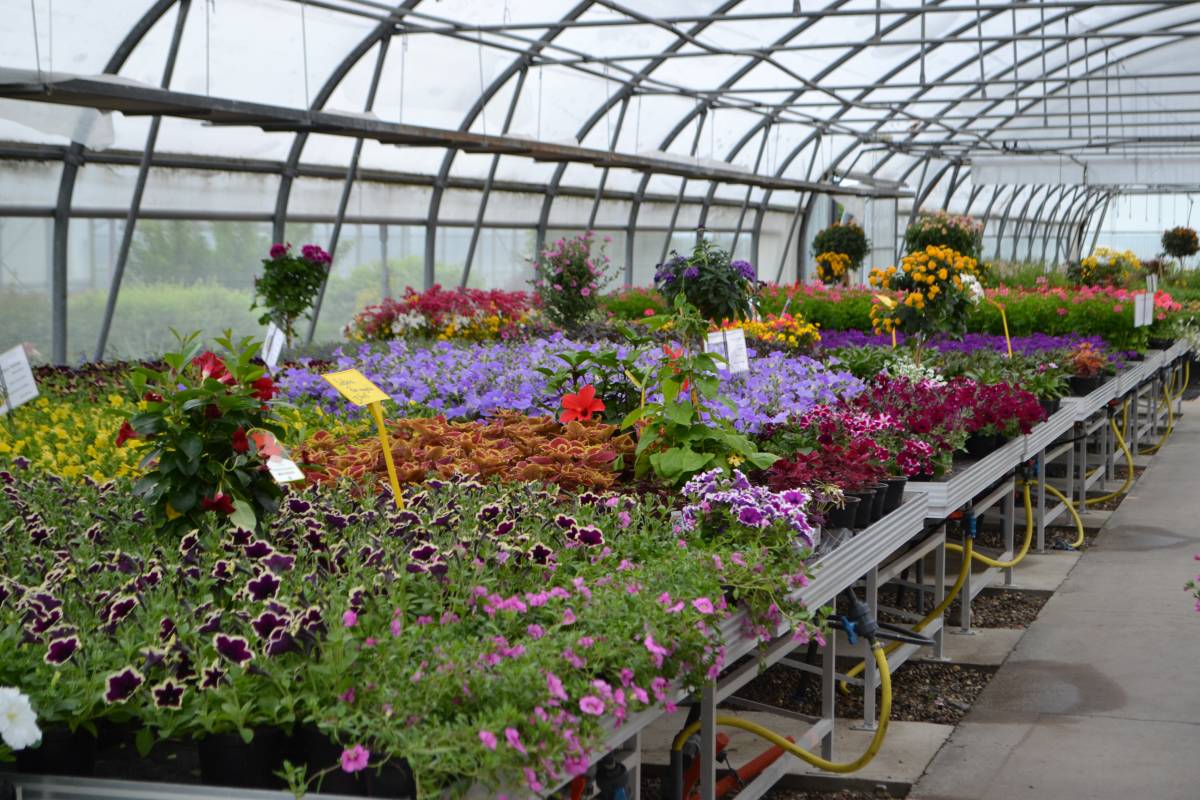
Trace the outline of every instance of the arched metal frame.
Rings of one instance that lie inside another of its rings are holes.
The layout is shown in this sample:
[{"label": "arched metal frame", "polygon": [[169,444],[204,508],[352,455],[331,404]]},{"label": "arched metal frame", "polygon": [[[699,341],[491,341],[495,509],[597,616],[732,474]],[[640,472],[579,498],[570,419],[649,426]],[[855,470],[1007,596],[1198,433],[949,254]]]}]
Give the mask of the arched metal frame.
[{"label": "arched metal frame", "polygon": [[[726,51],[700,39],[706,28],[726,20],[765,16],[737,13],[743,0],[726,0],[708,14],[657,20],[611,0],[579,0],[555,23],[542,26],[451,26],[424,10],[422,0],[406,0],[391,6],[371,4],[376,25],[331,71],[310,103],[310,110],[322,109],[355,66],[374,49],[377,58],[364,110],[371,111],[392,36],[419,32],[477,43],[515,54],[512,62],[484,88],[457,127],[468,132],[492,100],[510,83],[514,86],[501,132],[508,132],[531,71],[555,64],[597,75],[596,64],[623,72],[616,92],[607,93],[576,133],[581,142],[616,110],[608,147],[616,150],[630,104],[639,93],[681,92],[697,100],[662,139],[658,149],[668,151],[691,125],[696,125],[690,153],[696,154],[704,127],[722,107],[751,110],[759,116],[721,158],[731,165],[754,142],[753,170],[760,172],[773,130],[784,124],[808,124],[812,129],[774,162],[773,176],[785,177],[804,153],[811,153],[802,178],[837,182],[843,163],[849,172],[872,149],[880,154],[864,173],[873,181],[900,155],[910,160],[901,170],[901,182],[918,174],[909,219],[938,197],[944,207],[964,192],[967,213],[989,193],[970,182],[971,166],[925,137],[936,129],[980,147],[996,149],[1017,121],[1033,115],[1048,117],[1050,101],[1076,101],[1075,89],[1083,85],[1088,138],[1092,138],[1092,83],[1112,80],[1114,69],[1150,50],[1187,39],[1200,12],[1162,26],[1132,32],[1124,28],[1144,16],[1177,9],[1179,4],[1143,0],[1045,3],[1039,21],[1017,29],[1018,2],[975,3],[976,14],[934,40],[925,38],[927,14],[971,11],[971,7],[942,0],[876,11],[876,37],[842,51],[812,77],[799,76],[774,57],[776,53],[838,46],[797,43],[799,37],[826,16],[860,16],[872,12],[835,0],[822,9],[796,12],[795,23],[767,46],[747,51]],[[1022,245],[1028,261],[1040,236],[1043,262],[1054,230],[1055,255],[1077,253],[1097,213],[1102,218],[1116,189],[1044,184],[993,189],[982,215],[985,224],[1000,207],[996,251],[999,256],[1010,224],[1010,257],[1016,260]],[[597,7],[667,31],[674,40],[637,70],[621,65],[632,57],[605,57],[576,52],[554,41],[573,27],[615,24],[586,14]],[[67,248],[73,192],[85,149],[75,143],[66,149],[54,214],[51,278],[53,358],[65,361],[67,334]],[[742,55],[746,62],[710,91],[676,89],[654,73],[673,59],[692,56],[698,52]],[[96,348],[97,359],[104,353],[149,168],[154,165],[159,117],[151,121]],[[876,84],[856,89],[824,86],[828,77],[870,46],[899,43],[919,48],[887,71]],[[131,29],[106,64],[104,72],[116,74],[153,27],[174,5],[179,11],[162,81],[167,89],[191,0],[156,0]],[[730,98],[743,78],[765,63],[796,79],[797,86],[776,103],[737,104]],[[434,283],[439,210],[458,149],[448,146],[433,181],[425,227],[424,283]],[[879,108],[868,98],[916,65],[921,75],[907,103],[897,102],[861,130],[847,116],[853,108]],[[298,129],[282,168],[272,220],[275,239],[283,240],[293,182],[298,175],[308,133]],[[756,266],[762,230],[774,189],[767,185],[756,200],[749,187],[739,205],[733,241],[736,248],[753,204],[750,249]],[[801,192],[792,215],[776,277],[782,277],[794,241],[798,254],[804,247],[817,193]],[[485,177],[459,284],[467,284],[501,155],[495,154]],[[653,173],[646,171],[633,191],[626,229],[624,276],[631,282],[639,213]],[[554,202],[559,195],[567,163],[562,161],[547,183],[536,226],[536,248],[543,248]],[[363,140],[357,140],[345,173],[329,247],[335,251],[356,175]],[[1109,5],[1132,6],[1133,10],[1090,29],[1069,26],[1075,13]],[[926,61],[940,48],[974,41],[975,52],[930,77]],[[879,149],[873,142],[881,131],[899,119],[913,122],[907,134]],[[689,178],[681,178],[663,248],[672,241],[682,204],[688,199]],[[810,94],[838,109],[819,120],[800,111]],[[985,74],[984,60],[1012,46],[1013,62],[993,75]],[[720,182],[710,179],[698,203],[701,225],[706,222]],[[983,25],[1013,14],[1012,35],[982,36]],[[822,164],[820,145],[834,136],[848,137],[850,143]],[[594,224],[610,170],[601,169],[588,222]],[[961,97],[925,98],[937,86],[967,86]],[[921,27],[920,39],[888,38],[916,19]],[[1038,39],[1042,47],[1018,59],[1017,42]],[[936,103],[937,111],[923,116],[914,110],[920,102]],[[960,109],[971,109],[957,126],[946,119]],[[525,28],[542,30],[536,40],[517,33]],[[992,116],[1011,102],[1013,113]],[[977,68],[978,80],[960,80]],[[892,21],[881,25],[884,11]],[[308,336],[316,329],[316,312]]]}]

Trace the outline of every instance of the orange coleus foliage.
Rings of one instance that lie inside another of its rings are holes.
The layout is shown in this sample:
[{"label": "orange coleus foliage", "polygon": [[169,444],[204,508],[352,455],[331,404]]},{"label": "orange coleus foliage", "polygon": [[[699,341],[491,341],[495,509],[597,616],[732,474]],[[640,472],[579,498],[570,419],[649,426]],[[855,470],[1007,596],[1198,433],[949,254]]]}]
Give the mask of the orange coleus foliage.
[{"label": "orange coleus foliage", "polygon": [[[444,417],[403,419],[388,423],[389,440],[399,480],[403,483],[418,483],[430,477],[471,476],[509,481],[546,481],[566,489],[610,487],[618,476],[615,465],[619,456],[632,456],[636,445],[630,434],[617,434],[617,426],[573,421],[563,425],[551,417],[530,417],[508,412],[487,420],[449,423]],[[385,477],[386,467],[379,439],[354,438],[319,430],[297,451],[311,481],[332,483],[344,478],[366,480]]]}]

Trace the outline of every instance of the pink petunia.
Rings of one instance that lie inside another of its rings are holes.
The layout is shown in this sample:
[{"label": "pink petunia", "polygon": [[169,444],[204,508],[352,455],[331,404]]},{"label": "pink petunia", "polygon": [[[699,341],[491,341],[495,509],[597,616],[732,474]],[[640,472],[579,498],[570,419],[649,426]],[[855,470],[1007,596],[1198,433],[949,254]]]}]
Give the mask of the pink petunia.
[{"label": "pink petunia", "polygon": [[553,673],[547,672],[547,688],[552,698],[560,701],[564,701],[568,700],[568,696],[564,688],[562,681]]},{"label": "pink petunia", "polygon": [[344,627],[348,628],[352,628],[356,626],[358,622],[358,615],[353,609],[345,611],[342,618]]},{"label": "pink petunia", "polygon": [[361,771],[367,768],[371,752],[360,744],[344,750],[341,755],[340,760],[342,770],[347,773],[353,773]]},{"label": "pink petunia", "polygon": [[702,597],[693,600],[691,604],[695,610],[702,614],[711,614],[715,611],[712,601],[706,597]]},{"label": "pink petunia", "polygon": [[511,747],[523,755],[529,755],[521,741],[519,732],[515,728],[509,727],[504,730],[506,740]]},{"label": "pink petunia", "polygon": [[579,704],[580,709],[585,713],[594,716],[600,716],[604,711],[604,703],[598,698],[591,695],[587,695],[580,699]]},{"label": "pink petunia", "polygon": [[483,746],[492,751],[495,751],[497,746],[497,738],[494,733],[487,730],[479,730],[478,736]]}]

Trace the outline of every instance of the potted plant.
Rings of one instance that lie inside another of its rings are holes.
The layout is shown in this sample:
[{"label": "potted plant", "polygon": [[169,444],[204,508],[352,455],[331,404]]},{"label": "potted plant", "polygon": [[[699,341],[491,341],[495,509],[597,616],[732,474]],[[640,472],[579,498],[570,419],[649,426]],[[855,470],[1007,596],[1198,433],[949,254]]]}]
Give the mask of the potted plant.
[{"label": "potted plant", "polygon": [[1066,365],[1072,371],[1068,380],[1072,395],[1079,396],[1088,395],[1100,388],[1106,379],[1106,374],[1110,368],[1107,358],[1089,342],[1082,342],[1073,349],[1068,356]]},{"label": "potted plant", "polygon": [[1193,228],[1181,226],[1178,226],[1165,230],[1162,236],[1161,241],[1163,252],[1172,257],[1180,260],[1193,255],[1200,251],[1200,239]]},{"label": "potted plant", "polygon": [[1021,377],[1022,386],[1038,398],[1047,417],[1057,412],[1061,406],[1061,399],[1070,392],[1069,375],[1067,370],[1059,366],[1057,362],[1047,362],[1038,365],[1035,369],[1024,372]]},{"label": "potted plant", "polygon": [[303,245],[300,255],[293,254],[291,244],[276,243],[271,247],[268,258],[263,259],[263,274],[254,281],[254,298],[251,309],[264,308],[266,312],[260,316],[259,323],[263,325],[273,321],[284,332],[288,346],[292,344],[296,319],[309,314],[310,309],[329,273],[331,262],[331,255],[316,244]]},{"label": "potted plant", "polygon": [[757,284],[754,267],[747,261],[732,259],[730,253],[709,240],[701,238],[690,255],[686,257],[673,252],[668,260],[657,266],[654,282],[668,304],[674,307],[676,298],[681,296],[707,320],[718,324],[725,320],[745,320],[751,316],[752,303]]},{"label": "potted plant", "polygon": [[594,315],[598,307],[600,292],[613,278],[607,274],[609,259],[601,246],[600,253],[592,253],[594,233],[589,231],[584,234],[567,239],[559,239],[534,261],[534,289],[540,301],[542,312],[550,322],[569,332],[575,332],[587,320]]},{"label": "potted plant", "polygon": [[1067,275],[1069,280],[1079,286],[1096,286],[1119,287],[1125,286],[1129,281],[1131,274],[1141,269],[1142,263],[1132,251],[1118,251],[1104,247],[1099,247],[1090,255],[1077,262],[1071,262],[1068,266]]},{"label": "potted plant", "polygon": [[952,215],[942,209],[935,212],[921,212],[913,222],[906,227],[904,237],[907,253],[920,252],[931,246],[944,247],[976,260],[981,256],[983,236],[983,224],[966,215]]},{"label": "potted plant", "polygon": [[859,268],[870,249],[870,244],[861,226],[854,222],[841,223],[836,222],[816,234],[811,244],[817,266],[818,276],[822,282],[832,285],[839,284],[848,285],[851,272]]}]

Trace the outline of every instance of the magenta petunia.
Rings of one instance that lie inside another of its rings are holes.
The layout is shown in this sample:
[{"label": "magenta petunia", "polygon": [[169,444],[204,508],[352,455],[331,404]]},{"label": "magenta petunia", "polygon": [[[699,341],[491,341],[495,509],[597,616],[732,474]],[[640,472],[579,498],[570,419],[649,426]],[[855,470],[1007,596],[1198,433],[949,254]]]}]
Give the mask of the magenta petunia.
[{"label": "magenta petunia", "polygon": [[346,610],[342,617],[343,626],[347,628],[352,628],[356,626],[358,622],[358,614],[353,610]]},{"label": "magenta petunia", "polygon": [[509,727],[504,730],[506,740],[511,747],[523,755],[528,755],[527,751],[520,739],[519,731],[511,727]]},{"label": "magenta petunia", "polygon": [[497,738],[494,733],[487,730],[479,730],[478,736],[482,744],[488,749],[494,751],[497,746]]},{"label": "magenta petunia", "polygon": [[604,711],[605,707],[603,701],[593,695],[588,695],[581,698],[579,702],[579,708],[585,713],[594,716],[600,716]]},{"label": "magenta petunia", "polygon": [[361,771],[367,768],[371,752],[360,744],[358,744],[344,750],[340,758],[341,769],[347,773],[353,773]]},{"label": "magenta petunia", "polygon": [[711,614],[715,610],[712,602],[709,598],[704,597],[694,599],[691,603],[694,609],[702,614]]}]

